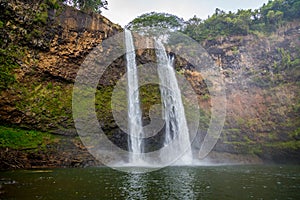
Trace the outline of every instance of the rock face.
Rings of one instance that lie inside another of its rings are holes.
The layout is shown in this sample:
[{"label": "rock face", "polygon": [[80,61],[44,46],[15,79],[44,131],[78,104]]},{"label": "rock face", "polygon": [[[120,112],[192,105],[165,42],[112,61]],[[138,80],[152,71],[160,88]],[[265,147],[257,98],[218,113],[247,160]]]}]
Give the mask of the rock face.
[{"label": "rock face", "polygon": [[[10,48],[18,49],[16,53],[12,55],[12,60],[18,67],[12,70],[17,80],[0,90],[0,125],[22,127],[26,129],[33,129],[50,132],[56,135],[61,135],[65,138],[49,146],[46,152],[37,149],[33,151],[1,148],[1,168],[37,167],[66,166],[82,166],[99,164],[80,143],[72,120],[72,88],[78,70],[85,58],[96,46],[101,47],[102,41],[107,38],[122,31],[121,27],[111,22],[103,16],[95,14],[88,14],[67,6],[61,5],[58,9],[54,9],[49,5],[33,1],[17,0],[12,1],[0,0],[0,6],[2,11],[0,15],[1,24],[0,39],[1,50],[5,53],[2,58],[6,59],[7,55],[11,55]],[[102,81],[109,82],[107,79]]]},{"label": "rock face", "polygon": [[299,62],[299,47],[300,43],[299,38],[299,22],[294,22],[281,28],[275,33],[269,36],[256,36],[252,35],[241,37],[220,38],[218,41],[208,41],[203,44],[204,46],[220,68],[224,76],[226,84],[227,106],[227,114],[224,129],[215,150],[219,152],[226,152],[238,154],[248,154],[257,155],[262,159],[266,161],[277,162],[292,162],[299,163],[299,150],[300,146],[299,137],[299,127],[300,123],[299,112],[299,79],[300,75]]},{"label": "rock face", "polygon": [[[102,41],[122,31],[121,27],[117,26],[101,15],[89,14],[61,5],[59,9],[54,9],[49,5],[16,0],[12,1],[0,0],[0,8],[6,12],[0,12],[0,20],[3,27],[0,31],[1,40],[0,44],[6,55],[12,55],[14,63],[19,66],[12,71],[16,74],[16,80],[0,91],[0,125],[21,127],[27,129],[34,129],[49,132],[62,137],[57,143],[51,144],[46,152],[37,150],[33,152],[18,150],[1,149],[0,158],[6,162],[0,164],[0,168],[4,168],[56,166],[85,166],[98,164],[82,145],[77,137],[72,117],[72,92],[74,80],[81,65],[88,54],[97,46],[101,52]],[[211,159],[225,162],[233,160],[244,163],[271,162],[299,162],[300,149],[299,136],[300,117],[299,86],[300,75],[299,68],[299,21],[286,25],[270,36],[236,36],[209,41],[205,41],[202,45],[212,57],[223,76],[226,84],[227,106],[227,114],[224,128],[221,136],[211,155]],[[119,129],[114,120],[111,110],[111,94],[116,83],[125,73],[125,64],[124,57],[119,57],[107,69],[98,84],[96,95],[96,106],[97,116],[101,125],[109,138],[121,148],[127,149],[127,135]],[[205,79],[185,60],[176,54],[176,68],[179,73],[183,73],[186,78],[191,84],[199,97],[199,104],[202,111],[200,122],[204,128],[198,139],[200,143],[207,129],[210,116],[211,102]],[[149,123],[149,111],[151,106],[160,102],[159,89],[155,87],[141,87],[142,103],[145,124]],[[138,49],[137,54],[137,64],[142,65],[155,61],[155,52],[151,49]],[[161,134],[149,141],[148,151],[158,148],[152,144],[160,143]],[[143,42],[139,35],[135,35],[135,43]],[[12,54],[8,49],[17,49],[16,54]],[[98,58],[100,62],[106,58]],[[245,154],[244,158],[238,157]]]},{"label": "rock face", "polygon": [[[23,57],[18,58],[19,68],[15,70],[17,77],[17,81],[2,93],[0,102],[1,118],[2,123],[17,124],[29,128],[34,128],[46,131],[73,127],[71,116],[71,95],[73,83],[79,68],[88,53],[95,47],[101,44],[103,40],[121,31],[120,27],[112,23],[104,17],[96,14],[87,14],[62,5],[59,10],[55,10],[40,4],[28,3],[21,1],[3,1],[1,5],[6,12],[2,14],[1,19],[3,19],[4,29],[1,36],[7,42],[3,44],[4,48],[13,43],[14,45],[23,44],[22,52]],[[40,13],[46,13],[47,17],[45,21],[41,22],[35,19]],[[28,40],[24,41],[26,37]]]},{"label": "rock face", "polygon": [[84,167],[100,165],[101,163],[94,158],[79,141],[75,138],[64,138],[59,142],[51,144],[46,146],[46,149],[41,148],[35,149],[13,149],[5,148],[1,149],[0,154],[1,160],[0,165],[0,169],[21,168],[41,168],[64,167]]}]

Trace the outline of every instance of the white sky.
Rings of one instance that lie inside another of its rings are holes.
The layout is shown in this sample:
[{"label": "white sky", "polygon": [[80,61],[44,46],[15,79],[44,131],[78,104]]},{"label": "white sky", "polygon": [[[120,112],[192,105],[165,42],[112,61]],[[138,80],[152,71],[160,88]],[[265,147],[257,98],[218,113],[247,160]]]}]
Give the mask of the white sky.
[{"label": "white sky", "polygon": [[261,7],[263,4],[268,2],[268,0],[108,0],[108,10],[103,10],[102,14],[113,22],[119,24],[123,26],[127,24],[139,15],[153,11],[158,12],[164,12],[176,15],[177,16],[186,20],[196,15],[202,19],[206,19],[208,16],[213,14],[216,8],[227,11],[236,11],[239,9],[255,9]]}]

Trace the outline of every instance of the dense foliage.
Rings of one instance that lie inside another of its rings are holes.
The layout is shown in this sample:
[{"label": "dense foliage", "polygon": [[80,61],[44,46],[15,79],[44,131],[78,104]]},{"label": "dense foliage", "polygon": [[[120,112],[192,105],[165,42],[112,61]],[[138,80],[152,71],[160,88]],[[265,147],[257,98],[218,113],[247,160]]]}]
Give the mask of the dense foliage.
[{"label": "dense foliage", "polygon": [[162,13],[150,12],[152,13],[147,13],[140,16],[136,18],[127,25],[126,28],[133,30],[146,29],[150,28],[151,29],[155,29],[159,28],[173,30],[179,30],[183,27],[184,23],[184,20],[174,15],[166,13]]},{"label": "dense foliage", "polygon": [[210,17],[203,21],[195,16],[186,22],[186,26],[183,32],[198,41],[201,41],[205,39],[210,39],[214,38],[218,36],[239,35],[246,35],[250,33],[260,32],[265,33],[271,32],[276,30],[279,26],[283,24],[287,21],[300,18],[300,0],[273,0],[263,5],[260,9],[252,10],[251,9],[245,10],[239,10],[235,13],[231,12],[226,13],[226,12],[219,9],[216,9],[215,13]]},{"label": "dense foliage", "polygon": [[246,10],[239,10],[235,13],[230,11],[228,13],[217,8],[212,16],[205,20],[202,20],[196,16],[190,19],[186,22],[174,15],[163,13],[157,13],[153,12],[142,15],[136,18],[127,25],[127,28],[134,30],[141,29],[166,28],[172,30],[179,30],[198,41],[202,41],[206,39],[212,39],[219,36],[238,35],[246,35],[250,33],[257,33],[255,32],[268,33],[274,31],[281,25],[288,21],[300,18],[300,0],[271,0],[266,4],[264,4],[261,8],[253,10],[250,9]]},{"label": "dense foliage", "polygon": [[27,3],[43,5],[46,5],[50,7],[50,8],[57,9],[59,8],[61,3],[63,3],[67,5],[72,6],[76,8],[85,12],[90,12],[101,13],[101,10],[102,8],[107,9],[107,4],[108,6],[107,0],[24,0],[22,1],[27,1]]},{"label": "dense foliage", "polygon": [[[106,0],[60,0],[63,2],[69,5],[71,5],[77,8],[86,12],[90,12],[101,13],[101,9],[103,8],[107,9],[107,4],[108,4]],[[54,1],[56,0],[51,0]]]}]

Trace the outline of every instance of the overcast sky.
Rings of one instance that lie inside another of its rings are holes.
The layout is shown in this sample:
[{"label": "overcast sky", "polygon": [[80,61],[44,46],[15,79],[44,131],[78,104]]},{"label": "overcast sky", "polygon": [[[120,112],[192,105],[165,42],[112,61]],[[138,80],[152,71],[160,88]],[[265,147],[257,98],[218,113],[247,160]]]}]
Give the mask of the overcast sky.
[{"label": "overcast sky", "polygon": [[119,24],[123,26],[127,24],[139,15],[153,11],[158,12],[164,12],[176,15],[177,16],[186,20],[196,15],[202,19],[206,19],[208,16],[214,14],[215,8],[219,8],[226,11],[236,11],[239,9],[254,9],[258,8],[269,1],[267,0],[108,0],[108,10],[103,10],[102,14],[108,18],[113,22]]}]

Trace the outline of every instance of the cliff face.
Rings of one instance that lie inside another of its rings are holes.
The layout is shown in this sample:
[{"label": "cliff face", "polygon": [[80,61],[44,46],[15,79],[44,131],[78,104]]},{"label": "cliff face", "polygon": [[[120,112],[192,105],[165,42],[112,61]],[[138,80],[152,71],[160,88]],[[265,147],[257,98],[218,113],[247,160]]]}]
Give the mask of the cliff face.
[{"label": "cliff face", "polygon": [[[0,102],[1,118],[2,123],[12,124],[16,124],[26,128],[33,128],[46,131],[53,130],[53,131],[73,128],[71,112],[71,96],[73,83],[79,68],[88,53],[105,39],[120,31],[120,27],[112,23],[104,17],[96,14],[87,14],[76,10],[70,7],[61,6],[58,10],[51,9],[49,6],[42,4],[32,4],[21,1],[5,1],[0,4],[6,12],[1,14],[1,18],[4,28],[1,35],[3,41],[2,48],[7,48],[12,45],[19,49],[21,56],[13,59],[19,66],[15,70],[16,76],[16,81],[8,86],[8,88],[2,91]],[[47,15],[44,21],[37,19],[40,15]]]},{"label": "cliff face", "polygon": [[[12,1],[0,0],[0,6],[2,11],[0,15],[1,25],[0,37],[1,53],[1,60],[9,61],[15,66],[10,69],[10,73],[15,75],[14,81],[3,82],[0,98],[0,125],[13,126],[49,132],[55,134],[57,138],[48,144],[44,144],[35,149],[19,148],[15,149],[1,148],[1,161],[0,168],[6,168],[56,166],[78,166],[93,165],[97,163],[82,145],[76,135],[72,117],[72,93],[73,83],[79,68],[88,53],[95,47],[101,44],[103,40],[121,31],[121,27],[111,22],[103,16],[94,14],[88,14],[63,5],[56,9],[44,3],[37,4],[30,1]],[[1,76],[1,80],[5,80],[6,76]],[[2,62],[3,67],[6,63]]]},{"label": "cliff face", "polygon": [[[72,92],[74,80],[80,66],[88,54],[97,46],[101,47],[102,41],[111,36],[122,31],[120,27],[112,23],[104,17],[96,14],[87,14],[65,6],[55,9],[46,4],[35,4],[24,1],[12,1],[0,0],[0,8],[6,12],[0,13],[1,39],[1,59],[9,60],[16,66],[10,70],[16,74],[15,81],[7,80],[1,89],[0,102],[0,125],[15,126],[49,132],[60,136],[45,149],[34,151],[16,149],[8,151],[2,148],[0,156],[9,164],[1,163],[0,168],[43,166],[51,161],[53,166],[83,166],[96,164],[95,160],[89,155],[76,136],[72,115]],[[299,128],[300,124],[299,113],[300,104],[299,99],[299,63],[299,21],[281,27],[277,32],[269,36],[237,36],[208,41],[202,44],[220,69],[226,84],[227,106],[227,114],[224,129],[220,138],[210,157],[221,161],[225,157],[231,159],[232,155],[243,154],[248,156],[241,158],[236,158],[244,162],[261,160],[283,162],[288,161],[299,162]],[[95,106],[101,124],[111,140],[122,148],[126,149],[127,136],[118,127],[114,121],[111,111],[111,93],[116,82],[125,72],[125,61],[121,56],[110,65],[100,81],[96,95],[97,102]],[[176,67],[194,86],[199,97],[200,106],[204,113],[201,120],[203,127],[207,125],[211,106],[210,97],[205,82],[199,73],[193,71],[192,67],[178,56],[176,60]],[[151,106],[159,102],[158,87],[141,87],[141,93],[144,97],[143,112],[148,113]],[[150,49],[137,51],[137,60],[139,65],[155,61],[155,52]],[[159,135],[148,142],[149,150],[154,149],[153,144],[161,139]],[[14,163],[14,155],[18,158],[22,164]],[[145,123],[149,123],[149,113],[144,118]],[[136,43],[143,41],[135,34]],[[36,161],[28,163],[30,159]]]},{"label": "cliff face", "polygon": [[216,41],[208,41],[203,44],[213,58],[219,66],[224,76],[226,84],[227,106],[227,114],[224,129],[215,150],[221,152],[229,152],[239,154],[254,154],[265,160],[280,162],[293,161],[298,163],[300,146],[299,139],[299,128],[300,124],[299,111],[299,86],[300,70],[299,49],[300,41],[299,22],[293,22],[278,29],[276,33],[268,36],[252,36],[221,38]]}]

